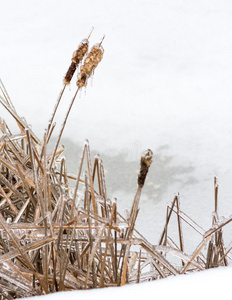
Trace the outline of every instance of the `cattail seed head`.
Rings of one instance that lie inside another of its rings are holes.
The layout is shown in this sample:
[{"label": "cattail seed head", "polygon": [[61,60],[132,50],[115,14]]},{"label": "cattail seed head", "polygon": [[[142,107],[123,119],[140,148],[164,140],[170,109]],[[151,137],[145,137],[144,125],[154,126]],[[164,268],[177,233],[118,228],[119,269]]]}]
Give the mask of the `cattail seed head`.
[{"label": "cattail seed head", "polygon": [[72,61],[70,66],[63,80],[63,83],[66,85],[70,84],[70,82],[76,70],[76,63],[75,63]]},{"label": "cattail seed head", "polygon": [[85,55],[88,51],[88,39],[83,39],[81,43],[79,45],[78,49],[73,53],[72,62],[65,76],[63,81],[65,85],[71,84],[70,83],[70,82],[79,64],[83,59]]},{"label": "cattail seed head", "polygon": [[140,167],[140,172],[138,176],[138,186],[142,188],[145,182],[146,177],[150,166],[152,162],[153,152],[149,149],[141,156]]},{"label": "cattail seed head", "polygon": [[77,66],[83,59],[85,55],[88,51],[88,43],[89,45],[88,39],[83,39],[78,48],[73,54],[72,62],[76,63]]},{"label": "cattail seed head", "polygon": [[86,58],[83,65],[82,65],[80,69],[80,73],[78,75],[77,86],[80,88],[87,85],[87,81],[88,79],[93,73],[95,69],[99,63],[102,59],[104,51],[103,47],[99,44],[95,44],[97,45],[94,45],[89,53]]}]

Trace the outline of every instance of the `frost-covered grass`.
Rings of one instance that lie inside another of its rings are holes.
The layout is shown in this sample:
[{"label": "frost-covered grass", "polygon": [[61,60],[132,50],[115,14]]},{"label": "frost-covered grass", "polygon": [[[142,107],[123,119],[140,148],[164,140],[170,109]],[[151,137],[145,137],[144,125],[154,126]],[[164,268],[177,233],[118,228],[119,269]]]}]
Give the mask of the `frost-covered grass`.
[{"label": "frost-covered grass", "polygon": [[[227,216],[232,210],[232,202],[230,202],[232,173],[231,105],[232,47],[231,37],[232,23],[232,5],[230,1],[197,0],[193,1],[167,1],[143,0],[137,1],[107,0],[63,1],[51,0],[29,1],[1,0],[0,35],[0,75],[20,115],[24,115],[35,131],[41,134],[46,126],[60,88],[62,79],[70,62],[71,55],[82,38],[86,37],[91,27],[96,26],[91,42],[96,43],[106,33],[104,58],[96,73],[91,87],[78,98],[71,115],[64,135],[80,143],[88,137],[91,147],[101,153],[113,156],[125,150],[130,153],[130,159],[137,161],[143,149],[151,148],[155,152],[160,148],[158,162],[166,160],[165,171],[159,182],[150,182],[155,187],[152,192],[146,193],[146,186],[142,195],[138,226],[140,231],[150,238],[158,237],[163,226],[166,202],[171,201],[175,192],[180,192],[182,209],[206,229],[210,227],[213,204],[213,176],[217,175],[219,179],[219,211]],[[229,268],[225,270],[216,270],[142,285],[115,289],[111,296],[116,295],[116,291],[136,290],[146,286],[156,287],[173,282],[179,282],[182,291],[186,286],[180,283],[185,280],[194,282],[194,278],[209,278],[203,293],[221,291],[211,282],[215,275],[219,281],[231,272]],[[119,191],[110,197],[117,197],[119,202],[130,205],[135,187],[133,183],[127,193]],[[114,171],[107,169],[107,176],[124,177],[126,183],[127,175],[122,168],[118,170],[114,161]],[[58,112],[59,121],[63,122],[64,108]],[[150,172],[159,172],[154,158],[154,164]],[[179,166],[187,168],[192,171],[186,175]],[[160,185],[164,182],[167,190],[161,193]],[[192,287],[189,290],[190,295],[200,290]],[[67,96],[68,102],[74,89],[73,85]],[[145,215],[148,226],[144,227],[142,221]],[[163,287],[162,295],[172,291]],[[108,293],[112,288],[93,293]],[[176,180],[172,180],[172,171],[174,167]],[[1,117],[8,118],[3,112],[0,107]],[[223,288],[228,292],[229,285]]]}]

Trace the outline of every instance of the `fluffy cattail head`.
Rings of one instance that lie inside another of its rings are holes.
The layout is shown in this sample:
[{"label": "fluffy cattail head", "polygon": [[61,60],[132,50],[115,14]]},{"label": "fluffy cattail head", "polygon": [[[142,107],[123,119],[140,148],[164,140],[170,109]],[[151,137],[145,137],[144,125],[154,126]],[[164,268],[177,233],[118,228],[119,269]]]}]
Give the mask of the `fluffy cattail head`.
[{"label": "fluffy cattail head", "polygon": [[79,45],[77,50],[73,53],[72,62],[65,76],[63,81],[65,85],[69,84],[79,64],[83,59],[85,55],[88,51],[88,43],[89,45],[88,39],[83,39],[81,43]]},{"label": "fluffy cattail head", "polygon": [[93,73],[98,64],[102,59],[104,51],[103,46],[102,48],[101,44],[97,44],[95,45],[94,45],[89,53],[86,58],[83,65],[82,65],[80,69],[80,73],[78,75],[77,86],[80,88],[87,85],[87,81],[88,79]]},{"label": "fluffy cattail head", "polygon": [[145,182],[146,177],[150,166],[152,162],[153,152],[149,149],[141,156],[140,167],[140,172],[138,176],[138,186],[142,188]]},{"label": "fluffy cattail head", "polygon": [[70,66],[63,80],[63,83],[66,85],[70,84],[70,82],[76,70],[76,65],[73,61]]},{"label": "fluffy cattail head", "polygon": [[77,65],[82,61],[85,55],[88,51],[88,46],[89,44],[88,39],[83,39],[78,48],[73,54],[72,62],[73,62]]}]

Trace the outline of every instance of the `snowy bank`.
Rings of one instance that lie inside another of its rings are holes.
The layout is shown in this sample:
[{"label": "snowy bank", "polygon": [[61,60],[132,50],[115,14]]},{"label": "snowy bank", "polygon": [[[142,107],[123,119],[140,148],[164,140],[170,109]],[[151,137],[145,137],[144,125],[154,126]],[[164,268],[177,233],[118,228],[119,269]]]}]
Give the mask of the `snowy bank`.
[{"label": "snowy bank", "polygon": [[27,298],[29,300],[38,300],[43,297],[43,300],[57,300],[65,299],[74,300],[78,299],[85,300],[91,299],[98,300],[111,299],[109,300],[128,299],[132,299],[134,298],[139,299],[161,297],[164,299],[176,299],[180,300],[185,299],[218,299],[222,297],[228,297],[231,292],[230,288],[232,273],[232,267],[219,267],[221,268],[207,270],[200,272],[187,275],[181,275],[174,277],[168,277],[168,278],[146,283],[126,285],[122,287],[113,287],[101,289],[85,290],[66,292],[60,292],[49,295]]}]

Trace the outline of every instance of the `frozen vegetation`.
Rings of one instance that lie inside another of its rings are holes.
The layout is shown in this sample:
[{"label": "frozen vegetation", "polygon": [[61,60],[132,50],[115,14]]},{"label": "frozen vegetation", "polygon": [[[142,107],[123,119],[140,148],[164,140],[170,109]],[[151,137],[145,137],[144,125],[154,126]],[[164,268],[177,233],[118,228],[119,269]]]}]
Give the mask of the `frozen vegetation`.
[{"label": "frozen vegetation", "polygon": [[[106,0],[67,1],[41,0],[35,3],[27,0],[2,0],[0,6],[1,10],[0,27],[0,76],[6,86],[19,114],[24,116],[38,135],[42,136],[54,104],[62,85],[62,78],[70,62],[70,56],[82,38],[86,37],[93,25],[95,29],[91,38],[90,43],[99,42],[105,33],[104,47],[105,51],[104,58],[92,81],[92,85],[77,98],[63,136],[70,141],[70,148],[66,148],[67,156],[79,163],[80,149],[85,138],[89,139],[93,153],[100,153],[106,166],[106,178],[111,184],[109,198],[117,197],[121,211],[130,206],[136,189],[136,179],[140,154],[144,149],[151,148],[154,153],[154,162],[146,182],[140,204],[140,213],[136,224],[140,231],[155,244],[158,240],[164,224],[166,203],[173,200],[174,193],[180,192],[181,208],[205,229],[210,228],[214,203],[213,179],[216,174],[219,181],[219,214],[227,216],[232,213],[232,203],[230,199],[232,192],[231,182],[232,178],[231,100],[232,52],[231,32],[232,28],[232,2],[226,1],[197,0],[193,1],[162,1],[142,0],[138,1]],[[213,299],[229,292],[228,278],[231,274],[231,267],[187,276],[166,279],[162,281],[130,286],[121,288],[82,292],[82,297],[110,297],[122,297],[134,293],[166,293],[184,300],[188,295],[209,297]],[[188,233],[184,240],[186,248],[190,251],[195,247],[195,238]],[[58,111],[58,120],[62,122],[66,105]],[[68,96],[68,102],[75,90],[75,86],[71,85]],[[71,161],[70,168],[77,171],[78,165],[74,166]],[[10,117],[4,115],[4,119],[11,123]],[[148,226],[144,226],[143,218],[146,217]],[[77,297],[76,292],[72,292],[73,297]],[[3,111],[0,107],[1,118]]]}]

